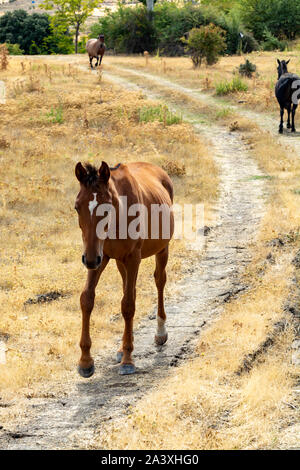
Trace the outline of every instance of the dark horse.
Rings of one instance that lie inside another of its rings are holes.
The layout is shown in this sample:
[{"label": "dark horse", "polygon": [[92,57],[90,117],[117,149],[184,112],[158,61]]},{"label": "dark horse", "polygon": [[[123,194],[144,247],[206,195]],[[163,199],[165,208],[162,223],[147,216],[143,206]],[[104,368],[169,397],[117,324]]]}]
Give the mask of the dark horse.
[{"label": "dark horse", "polygon": [[[277,58],[278,65],[277,69],[278,73],[278,80],[275,87],[275,94],[277,99],[280,106],[280,118],[279,133],[283,133],[283,123],[284,109],[286,109],[288,113],[287,128],[291,128],[291,132],[296,132],[295,125],[295,115],[298,104],[298,94],[300,87],[300,79],[298,75],[290,73],[288,73],[287,64],[288,66],[289,61],[279,61]],[[292,113],[292,125],[290,119],[291,111]]]},{"label": "dark horse", "polygon": [[[125,324],[122,345],[117,354],[117,359],[120,364],[120,375],[131,374],[136,371],[131,356],[133,349],[133,320],[135,309],[137,275],[141,259],[156,255],[156,265],[154,276],[158,292],[157,331],[155,338],[157,344],[164,344],[167,340],[167,333],[165,327],[166,316],[164,308],[164,288],[166,281],[166,267],[168,259],[168,246],[174,230],[174,221],[172,209],[173,195],[173,186],[168,174],[158,167],[147,163],[120,164],[111,169],[104,161],[99,170],[87,163],[84,167],[80,162],[76,165],[75,174],[80,183],[80,190],[75,203],[83,239],[83,252],[82,261],[88,270],[87,281],[80,298],[82,313],[82,332],[80,344],[82,353],[79,363],[78,371],[82,377],[90,377],[94,372],[94,362],[90,354],[91,342],[89,330],[90,316],[94,306],[95,290],[101,274],[111,258],[115,260],[123,281],[123,294],[121,309]],[[159,207],[158,219],[154,220],[152,209]]]}]

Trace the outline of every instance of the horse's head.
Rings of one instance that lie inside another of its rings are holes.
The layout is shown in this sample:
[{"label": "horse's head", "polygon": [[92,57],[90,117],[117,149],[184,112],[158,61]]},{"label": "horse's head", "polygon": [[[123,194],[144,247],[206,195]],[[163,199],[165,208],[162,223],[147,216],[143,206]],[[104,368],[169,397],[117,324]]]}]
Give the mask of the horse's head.
[{"label": "horse's head", "polygon": [[109,207],[102,204],[108,205],[112,205],[112,195],[110,187],[110,170],[108,164],[103,161],[99,170],[89,164],[83,166],[80,162],[76,164],[75,174],[80,184],[80,190],[77,196],[75,204],[75,208],[78,214],[79,221],[79,225],[82,231],[83,245],[82,263],[89,269],[97,269],[101,264],[103,256],[103,250],[105,234],[101,235],[97,231],[97,225],[102,218],[103,220],[103,216],[97,214],[102,211],[97,211],[98,206]]},{"label": "horse's head", "polygon": [[284,74],[288,72],[287,66],[290,61],[290,59],[287,61],[284,60],[280,61],[277,59],[278,66],[277,69],[278,75],[278,79],[280,78],[282,74]]},{"label": "horse's head", "polygon": [[101,33],[98,37],[99,40],[101,40],[99,41],[103,43],[105,38],[104,37],[103,33],[102,35]]}]

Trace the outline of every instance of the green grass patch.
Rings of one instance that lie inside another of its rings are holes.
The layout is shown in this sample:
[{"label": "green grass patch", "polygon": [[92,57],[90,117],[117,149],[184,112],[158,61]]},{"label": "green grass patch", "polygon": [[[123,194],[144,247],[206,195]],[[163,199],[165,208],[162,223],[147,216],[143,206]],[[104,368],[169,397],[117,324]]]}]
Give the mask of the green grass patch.
[{"label": "green grass patch", "polygon": [[249,176],[248,180],[270,180],[274,179],[274,176],[266,175],[255,175],[250,177]]},{"label": "green grass patch", "polygon": [[139,109],[139,122],[152,122],[157,120],[164,123],[165,125],[169,125],[182,123],[182,113],[175,113],[169,110],[166,105],[160,105],[156,106],[145,106]]},{"label": "green grass patch", "polygon": [[226,95],[232,93],[240,92],[244,92],[248,90],[248,86],[240,77],[236,76],[231,81],[225,80],[220,82],[215,85],[216,93],[219,96]]},{"label": "green grass patch", "polygon": [[223,108],[217,111],[216,114],[216,118],[217,120],[225,118],[229,116],[232,112],[233,111],[229,108],[223,107]]},{"label": "green grass patch", "polygon": [[61,124],[64,122],[63,115],[63,110],[62,105],[60,105],[56,108],[51,108],[51,111],[48,113],[46,115],[49,121],[53,123],[57,123]]}]

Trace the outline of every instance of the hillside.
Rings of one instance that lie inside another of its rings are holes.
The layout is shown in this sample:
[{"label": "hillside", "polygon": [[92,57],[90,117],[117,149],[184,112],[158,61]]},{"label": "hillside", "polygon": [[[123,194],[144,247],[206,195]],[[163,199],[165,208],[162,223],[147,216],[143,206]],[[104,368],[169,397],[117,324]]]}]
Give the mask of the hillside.
[{"label": "hillside", "polygon": [[[35,2],[33,5],[32,0],[11,0],[13,1],[5,0],[0,0],[0,17],[7,12],[14,11],[20,9],[22,9],[30,13],[35,13],[33,12],[43,13],[46,11],[42,9],[41,10],[40,5],[44,0],[34,0]],[[99,2],[100,7],[94,10],[93,15],[87,20],[86,25],[87,28],[96,21],[98,17],[104,15],[105,9],[116,10],[118,1],[114,0],[107,0],[100,4]],[[138,2],[132,1],[125,1],[126,4],[130,5],[134,5]]]}]

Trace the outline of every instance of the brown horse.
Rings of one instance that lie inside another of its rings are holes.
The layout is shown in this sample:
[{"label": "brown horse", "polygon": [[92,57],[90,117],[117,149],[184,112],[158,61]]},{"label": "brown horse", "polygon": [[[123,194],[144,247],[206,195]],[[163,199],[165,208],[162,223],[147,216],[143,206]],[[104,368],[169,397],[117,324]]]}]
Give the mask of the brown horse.
[{"label": "brown horse", "polygon": [[103,56],[105,52],[106,48],[106,46],[104,42],[104,34],[99,34],[98,39],[92,38],[94,39],[89,39],[86,44],[86,49],[88,53],[91,67],[93,70],[93,66],[92,62],[95,57],[96,61],[95,67],[97,67],[99,62],[99,57],[100,59],[100,64],[98,65],[101,65]]},{"label": "brown horse", "polygon": [[80,189],[75,205],[79,218],[79,224],[82,231],[84,249],[82,260],[88,271],[86,284],[80,298],[82,314],[82,332],[80,344],[82,353],[79,363],[78,371],[82,377],[89,378],[94,372],[94,362],[90,354],[91,342],[89,330],[90,316],[94,306],[95,290],[101,274],[111,258],[115,260],[123,281],[123,294],[121,309],[125,324],[122,345],[117,354],[117,360],[121,363],[119,372],[122,375],[135,373],[135,367],[132,359],[133,343],[133,320],[135,309],[137,275],[141,259],[156,255],[156,265],[154,276],[158,292],[157,331],[155,338],[157,344],[164,344],[167,340],[167,333],[165,327],[166,316],[164,308],[164,288],[166,281],[166,267],[168,259],[168,246],[174,230],[174,220],[172,211],[173,193],[173,185],[168,175],[160,168],[151,164],[139,162],[139,163],[120,164],[111,169],[104,161],[99,170],[88,164],[84,166],[80,162],[76,165],[75,174],[80,183]]}]

